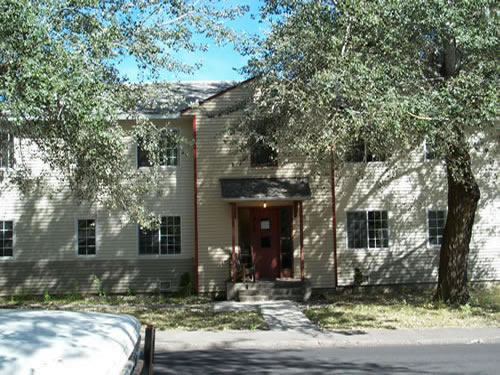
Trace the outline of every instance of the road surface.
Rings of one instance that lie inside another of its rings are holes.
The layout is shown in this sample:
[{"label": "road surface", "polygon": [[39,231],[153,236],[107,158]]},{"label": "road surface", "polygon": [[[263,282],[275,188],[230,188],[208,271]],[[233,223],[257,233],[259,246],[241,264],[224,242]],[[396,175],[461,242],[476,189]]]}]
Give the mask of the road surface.
[{"label": "road surface", "polygon": [[323,374],[389,374],[393,375],[412,374],[500,374],[500,344],[470,344],[463,345],[382,346],[376,347],[322,348],[311,348],[296,350],[225,350],[221,349],[205,350],[168,351],[161,348],[156,349],[155,374]]}]

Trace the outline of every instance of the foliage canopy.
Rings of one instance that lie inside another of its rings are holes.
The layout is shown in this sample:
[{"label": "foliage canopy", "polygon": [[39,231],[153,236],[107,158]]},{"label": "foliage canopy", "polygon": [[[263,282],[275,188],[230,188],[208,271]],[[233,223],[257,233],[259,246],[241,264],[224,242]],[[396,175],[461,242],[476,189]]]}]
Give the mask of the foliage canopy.
[{"label": "foliage canopy", "polygon": [[[139,110],[140,106],[149,106],[156,93],[151,93],[151,85],[130,84],[119,73],[117,66],[125,59],[135,59],[140,71],[138,79],[155,81],[167,73],[190,72],[197,67],[188,65],[178,59],[178,52],[202,50],[207,47],[195,37],[202,34],[219,42],[236,37],[222,22],[226,19],[233,19],[246,11],[246,7],[223,8],[218,2],[204,2],[185,0],[44,0],[35,2],[27,0],[3,0],[0,4],[0,126],[30,147],[30,152],[38,151],[41,158],[54,171],[49,171],[68,183],[74,195],[79,199],[123,210],[134,220],[144,221],[148,216],[143,197],[154,188],[155,173],[145,174],[134,170],[126,156],[127,138],[140,136],[153,152],[158,138],[152,123],[146,121]],[[33,176],[19,154],[16,158],[16,173],[11,180],[18,183],[23,190],[28,190],[42,176]],[[166,110],[183,99],[175,96],[169,85],[163,85],[161,95],[168,99],[164,105]],[[139,125],[133,131],[122,128],[118,123],[119,114],[126,114]]]},{"label": "foliage canopy", "polygon": [[[480,193],[471,165],[471,150],[478,149],[496,158],[498,151],[496,122],[498,118],[498,10],[496,2],[489,0],[467,1],[463,0],[409,1],[377,0],[372,1],[352,0],[267,0],[262,8],[262,17],[273,21],[270,33],[253,45],[246,45],[242,49],[253,56],[244,70],[248,75],[256,77],[252,82],[254,100],[247,106],[244,120],[228,129],[241,135],[236,141],[243,147],[246,140],[259,139],[280,150],[280,155],[295,154],[307,155],[319,165],[330,158],[330,147],[333,146],[337,167],[358,141],[365,140],[374,154],[403,154],[427,141],[435,153],[445,160],[448,185],[448,214],[440,256],[438,297],[451,302],[465,303],[469,298],[467,286],[467,261],[474,217]],[[259,130],[259,124],[267,120],[268,126],[264,135]],[[495,144],[493,150],[489,149],[492,139]]]}]

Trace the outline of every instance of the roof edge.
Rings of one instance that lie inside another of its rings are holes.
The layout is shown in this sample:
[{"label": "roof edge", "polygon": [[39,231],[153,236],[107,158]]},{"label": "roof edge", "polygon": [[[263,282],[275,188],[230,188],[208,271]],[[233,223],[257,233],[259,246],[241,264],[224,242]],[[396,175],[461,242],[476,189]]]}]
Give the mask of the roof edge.
[{"label": "roof edge", "polygon": [[[200,101],[199,101],[198,105],[201,106],[205,104],[205,103],[214,99],[219,96],[221,96],[230,91],[251,81],[255,79],[257,77],[251,77],[234,85],[219,92],[210,96],[207,98]],[[187,114],[185,113],[193,109],[193,107],[188,107],[178,112],[182,115]]]}]

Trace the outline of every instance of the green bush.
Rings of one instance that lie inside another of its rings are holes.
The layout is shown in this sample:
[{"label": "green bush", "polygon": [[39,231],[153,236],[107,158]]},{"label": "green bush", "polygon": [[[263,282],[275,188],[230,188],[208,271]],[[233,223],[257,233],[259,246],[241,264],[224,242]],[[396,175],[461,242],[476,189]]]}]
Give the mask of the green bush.
[{"label": "green bush", "polygon": [[178,295],[181,296],[185,297],[194,294],[194,287],[193,283],[191,279],[191,275],[187,272],[185,272],[185,273],[181,275],[179,284]]}]

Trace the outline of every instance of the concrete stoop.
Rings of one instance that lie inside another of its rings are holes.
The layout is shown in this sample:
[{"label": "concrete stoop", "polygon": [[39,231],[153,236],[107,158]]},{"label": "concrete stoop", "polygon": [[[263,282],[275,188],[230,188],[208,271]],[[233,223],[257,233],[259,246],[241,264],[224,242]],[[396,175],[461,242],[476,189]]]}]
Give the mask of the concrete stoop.
[{"label": "concrete stoop", "polygon": [[309,280],[274,280],[272,281],[240,282],[235,283],[229,282],[226,284],[227,300],[237,300],[241,302],[253,302],[279,300],[308,301],[312,292]]}]

